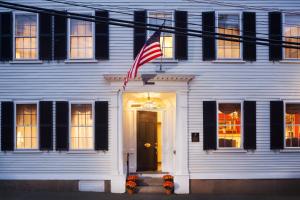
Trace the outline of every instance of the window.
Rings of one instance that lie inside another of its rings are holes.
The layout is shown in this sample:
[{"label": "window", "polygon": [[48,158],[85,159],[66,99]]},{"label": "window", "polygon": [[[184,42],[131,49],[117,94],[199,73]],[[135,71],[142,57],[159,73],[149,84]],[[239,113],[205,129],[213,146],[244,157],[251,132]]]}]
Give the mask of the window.
[{"label": "window", "polygon": [[218,106],[218,147],[221,148],[241,148],[241,104],[239,103],[219,103]]},{"label": "window", "polygon": [[300,104],[291,103],[287,103],[286,105],[285,118],[285,147],[300,147]]},{"label": "window", "polygon": [[93,149],[93,119],[92,108],[92,104],[71,104],[71,149]]},{"label": "window", "polygon": [[[240,36],[240,14],[219,14],[218,17],[218,33],[223,34],[233,35],[236,36]],[[217,58],[220,59],[240,59],[241,57],[241,53],[240,42],[231,41],[223,40],[217,40]],[[238,38],[232,37],[227,37],[225,38],[232,39],[236,39]]]},{"label": "window", "polygon": [[[166,33],[162,32],[161,34],[160,41],[161,48],[163,55],[162,57],[166,59],[172,59],[174,56],[173,49],[173,34],[171,33]],[[149,15],[149,24],[162,25],[164,22],[165,19],[165,26],[172,26],[173,14],[170,12],[150,12]],[[148,31],[148,37],[150,37],[154,32],[155,31]]]},{"label": "window", "polygon": [[69,55],[70,59],[92,59],[94,50],[93,43],[93,23],[89,21],[70,19],[70,48]]},{"label": "window", "polygon": [[[300,15],[295,15],[287,14],[289,15],[285,15],[284,26],[284,36],[285,36],[284,40],[287,42],[292,42],[299,43],[300,41]],[[285,59],[300,59],[300,49],[292,48],[285,48],[284,51],[284,55]],[[297,45],[296,45],[294,46],[299,46]]]},{"label": "window", "polygon": [[32,59],[36,59],[38,58],[37,49],[37,19],[37,15],[35,14],[15,14],[15,33],[14,31],[15,39],[15,59],[21,60]]},{"label": "window", "polygon": [[37,132],[37,105],[35,104],[16,104],[16,149],[36,149],[38,148],[37,143],[38,145]]}]

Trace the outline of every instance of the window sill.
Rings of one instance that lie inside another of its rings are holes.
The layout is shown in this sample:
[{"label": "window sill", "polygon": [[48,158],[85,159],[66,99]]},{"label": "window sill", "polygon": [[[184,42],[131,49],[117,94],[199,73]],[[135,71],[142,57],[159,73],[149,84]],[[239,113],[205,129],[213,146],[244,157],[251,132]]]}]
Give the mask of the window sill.
[{"label": "window sill", "polygon": [[163,60],[158,59],[151,62],[156,64],[163,63],[177,63],[180,61],[176,59],[161,59]]},{"label": "window sill", "polygon": [[16,150],[11,153],[18,154],[23,154],[38,153],[43,153],[43,151],[37,150]]},{"label": "window sill", "polygon": [[242,64],[247,62],[239,59],[236,60],[236,59],[229,60],[231,59],[222,59],[224,60],[220,59],[219,60],[215,60],[211,62],[214,63],[230,63],[239,64],[237,63]]},{"label": "window sill", "polygon": [[288,148],[280,150],[281,153],[300,153],[300,148],[293,148],[295,149],[291,148],[290,149]]},{"label": "window sill", "polygon": [[40,60],[15,60],[13,61],[9,61],[10,64],[41,64],[44,62]]},{"label": "window sill", "polygon": [[69,154],[97,154],[98,152],[94,150],[71,150],[65,153]]},{"label": "window sill", "polygon": [[71,59],[63,61],[66,63],[98,63],[98,60],[92,59],[81,59],[83,60],[79,59]]},{"label": "window sill", "polygon": [[296,59],[295,60],[291,60],[285,59],[287,60],[283,60],[279,61],[279,63],[286,64],[300,64],[300,60]]},{"label": "window sill", "polygon": [[214,151],[212,152],[214,153],[246,153],[249,151],[242,149],[218,149]]}]

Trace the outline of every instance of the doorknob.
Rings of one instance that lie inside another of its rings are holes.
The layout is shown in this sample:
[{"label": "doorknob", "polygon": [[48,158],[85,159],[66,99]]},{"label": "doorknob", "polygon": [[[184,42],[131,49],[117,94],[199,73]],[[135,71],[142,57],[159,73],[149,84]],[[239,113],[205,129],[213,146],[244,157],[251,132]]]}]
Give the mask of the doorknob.
[{"label": "doorknob", "polygon": [[149,148],[151,147],[151,144],[150,143],[146,143],[145,142],[144,147]]}]

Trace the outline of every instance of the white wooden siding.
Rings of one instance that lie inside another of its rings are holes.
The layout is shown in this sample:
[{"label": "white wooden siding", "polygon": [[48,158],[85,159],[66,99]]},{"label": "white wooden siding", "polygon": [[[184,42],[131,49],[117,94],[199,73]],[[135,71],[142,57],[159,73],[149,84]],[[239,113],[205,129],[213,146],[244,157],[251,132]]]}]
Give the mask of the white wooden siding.
[{"label": "white wooden siding", "polygon": [[[274,63],[268,61],[268,46],[257,46],[257,61],[242,63],[215,63],[202,61],[202,38],[189,37],[189,60],[164,64],[167,73],[195,74],[196,78],[190,84],[188,117],[189,151],[189,170],[192,178],[300,178],[300,153],[291,153],[275,152],[270,150],[269,101],[282,99],[291,100],[300,100],[300,64]],[[110,85],[103,79],[103,74],[112,73],[126,73],[133,61],[133,29],[124,27],[110,26],[110,60],[96,63],[67,63],[54,61],[40,64],[14,64],[4,63],[0,64],[0,101],[14,100],[108,100],[111,93]],[[111,133],[108,138],[110,150],[105,153],[87,153],[83,154],[51,151],[47,152],[21,153],[13,152],[5,153],[0,151],[0,179],[110,179],[112,158],[111,146]],[[252,152],[209,152],[203,151],[202,101],[207,100],[228,100],[257,100],[257,150]],[[233,8],[207,4],[196,4],[181,0],[169,0],[167,6],[165,1],[161,0],[144,1],[136,0],[118,1],[80,0],[90,5],[104,4],[155,10],[187,10],[189,14],[188,22],[201,24],[201,11],[243,11],[243,9]],[[257,6],[282,9],[299,10],[300,6],[300,1],[292,0],[250,0],[246,1],[232,0],[225,2],[242,3],[251,6]],[[10,0],[12,2],[58,9],[83,10],[82,8],[73,8],[40,0]],[[268,12],[257,10],[257,32],[268,33]],[[110,12],[110,17],[132,20],[133,16]],[[154,72],[158,64],[148,64],[142,68],[141,72]],[[191,143],[190,134],[194,132],[200,132],[200,143]],[[202,30],[200,26],[188,24],[189,28]],[[267,34],[257,36],[267,38]]]}]

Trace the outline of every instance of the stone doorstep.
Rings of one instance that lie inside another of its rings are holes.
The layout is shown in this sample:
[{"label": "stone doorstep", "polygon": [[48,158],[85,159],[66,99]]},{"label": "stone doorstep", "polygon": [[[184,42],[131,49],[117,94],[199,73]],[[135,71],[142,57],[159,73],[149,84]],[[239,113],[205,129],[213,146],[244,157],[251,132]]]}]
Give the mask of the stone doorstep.
[{"label": "stone doorstep", "polygon": [[163,194],[165,192],[165,188],[164,190],[163,186],[138,186],[137,189],[137,193],[146,193],[159,194]]},{"label": "stone doorstep", "polygon": [[163,184],[163,179],[161,178],[139,178],[137,182],[138,186],[161,186],[162,188]]}]

